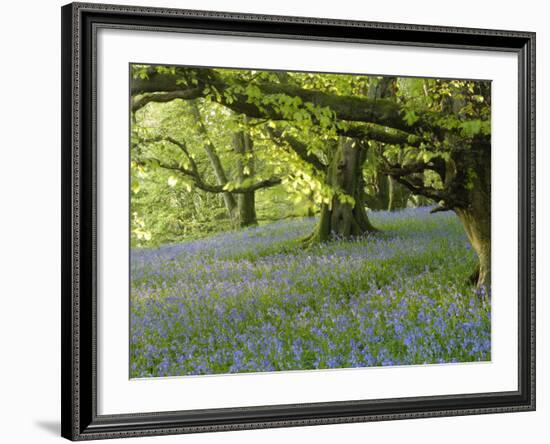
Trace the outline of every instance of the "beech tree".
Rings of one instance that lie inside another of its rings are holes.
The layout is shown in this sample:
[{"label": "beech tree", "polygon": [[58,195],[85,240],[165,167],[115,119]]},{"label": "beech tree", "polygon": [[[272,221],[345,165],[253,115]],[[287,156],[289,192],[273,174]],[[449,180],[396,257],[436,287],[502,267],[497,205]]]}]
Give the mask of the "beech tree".
[{"label": "beech tree", "polygon": [[[250,127],[249,140],[257,141],[271,153],[276,149],[287,157],[288,171],[283,171],[273,154],[271,164],[281,174],[249,184],[249,177],[239,176],[241,184],[231,188],[221,183],[209,188],[228,195],[249,193],[264,181],[277,181],[287,187],[291,178],[304,185],[303,194],[312,195],[320,210],[318,227],[305,242],[325,241],[333,234],[345,237],[357,236],[374,231],[365,208],[367,179],[375,174],[387,177],[412,193],[438,203],[433,211],[454,211],[458,216],[480,260],[471,278],[480,287],[490,283],[490,150],[490,82],[484,81],[421,79],[325,74],[133,65],[131,86],[132,110],[135,114],[151,103],[201,100],[218,105],[246,119]],[[203,185],[192,165],[185,172],[199,188]],[[247,143],[242,134],[235,136],[242,152]]]}]

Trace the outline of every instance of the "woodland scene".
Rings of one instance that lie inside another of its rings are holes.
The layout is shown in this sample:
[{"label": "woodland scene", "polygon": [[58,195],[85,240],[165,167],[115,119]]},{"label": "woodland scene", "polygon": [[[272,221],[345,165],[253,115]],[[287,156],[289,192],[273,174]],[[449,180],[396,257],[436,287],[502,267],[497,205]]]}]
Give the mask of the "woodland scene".
[{"label": "woodland scene", "polygon": [[131,232],[130,373],[131,378],[405,365],[443,364],[491,360],[491,81],[475,80],[132,64],[130,68],[130,228]]}]

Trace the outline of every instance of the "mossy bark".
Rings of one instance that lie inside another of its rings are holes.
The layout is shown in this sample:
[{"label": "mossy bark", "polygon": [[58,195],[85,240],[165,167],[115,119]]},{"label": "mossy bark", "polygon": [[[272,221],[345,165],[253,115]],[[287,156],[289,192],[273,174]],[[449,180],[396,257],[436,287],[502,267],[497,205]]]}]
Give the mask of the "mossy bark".
[{"label": "mossy bark", "polygon": [[462,223],[472,247],[477,254],[478,262],[470,278],[471,282],[476,285],[479,290],[484,286],[486,291],[490,291],[491,281],[491,177],[490,146],[486,143],[474,143],[470,150],[462,157],[457,159],[456,177],[468,173],[469,177],[460,178],[461,182],[467,184],[466,188],[462,190],[461,200],[468,204],[453,208]]},{"label": "mossy bark", "polygon": [[323,204],[321,208],[320,220],[314,232],[305,240],[307,244],[326,241],[335,236],[342,238],[348,238],[357,237],[376,230],[370,222],[365,209],[365,201],[364,182],[362,172],[362,167],[365,160],[365,150],[352,139],[341,137],[327,171],[327,183],[334,189],[345,195],[352,197],[354,202],[343,201],[341,196],[335,195],[330,204]]}]

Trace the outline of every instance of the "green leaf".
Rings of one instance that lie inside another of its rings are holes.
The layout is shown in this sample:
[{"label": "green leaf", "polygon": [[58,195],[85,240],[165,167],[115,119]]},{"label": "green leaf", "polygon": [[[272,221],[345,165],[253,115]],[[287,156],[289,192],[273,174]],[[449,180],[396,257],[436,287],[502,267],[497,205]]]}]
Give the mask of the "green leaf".
[{"label": "green leaf", "polygon": [[460,125],[461,130],[464,136],[468,137],[472,137],[480,133],[481,132],[482,124],[481,120],[477,119],[475,120],[474,120],[463,122]]},{"label": "green leaf", "polygon": [[419,120],[419,116],[413,111],[415,110],[409,110],[405,112],[404,118],[406,122],[409,126],[412,125]]}]

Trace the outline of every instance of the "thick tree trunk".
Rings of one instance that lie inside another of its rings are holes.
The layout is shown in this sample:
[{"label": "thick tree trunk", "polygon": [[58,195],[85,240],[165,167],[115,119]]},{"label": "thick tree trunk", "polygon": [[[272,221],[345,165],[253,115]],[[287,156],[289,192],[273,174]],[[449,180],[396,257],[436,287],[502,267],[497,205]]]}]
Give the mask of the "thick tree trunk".
[{"label": "thick tree trunk", "polygon": [[327,181],[330,186],[346,196],[353,198],[353,202],[342,201],[342,196],[334,195],[330,206],[325,204],[321,208],[320,220],[316,229],[305,241],[309,243],[328,240],[333,236],[344,238],[357,237],[376,230],[369,221],[365,208],[365,202],[364,183],[362,173],[362,167],[365,160],[365,151],[354,140],[341,137],[337,149],[328,168],[327,175]]},{"label": "thick tree trunk", "polygon": [[471,282],[476,285],[479,290],[483,288],[489,293],[491,284],[491,177],[490,154],[490,145],[482,143],[474,143],[467,156],[460,159],[461,168],[457,168],[456,176],[458,176],[471,168],[476,173],[471,175],[471,179],[462,179],[467,185],[465,195],[468,204],[454,209],[464,227],[469,240],[478,257],[478,263],[471,277]]},{"label": "thick tree trunk", "polygon": [[480,215],[471,211],[457,210],[457,213],[464,227],[470,242],[478,257],[478,263],[470,278],[472,283],[479,288],[483,286],[489,289],[491,280],[491,253],[490,230],[490,225],[480,220]]},{"label": "thick tree trunk", "polygon": [[240,227],[243,227],[257,225],[257,218],[255,208],[255,192],[250,192],[246,193],[238,194],[238,215]]},{"label": "thick tree trunk", "polygon": [[[234,134],[234,148],[239,157],[237,161],[237,177],[239,184],[254,175],[254,164],[252,140],[247,132],[241,131]],[[238,214],[239,226],[242,227],[257,225],[257,219],[255,207],[255,191],[241,193],[237,195],[238,209]]]},{"label": "thick tree trunk", "polygon": [[487,197],[486,193],[476,191],[471,193],[473,198],[471,206],[467,209],[456,209],[455,211],[462,223],[464,227],[469,240],[478,257],[478,264],[470,279],[478,288],[485,287],[486,290],[490,290],[491,280],[491,233],[490,200],[487,201]]}]

